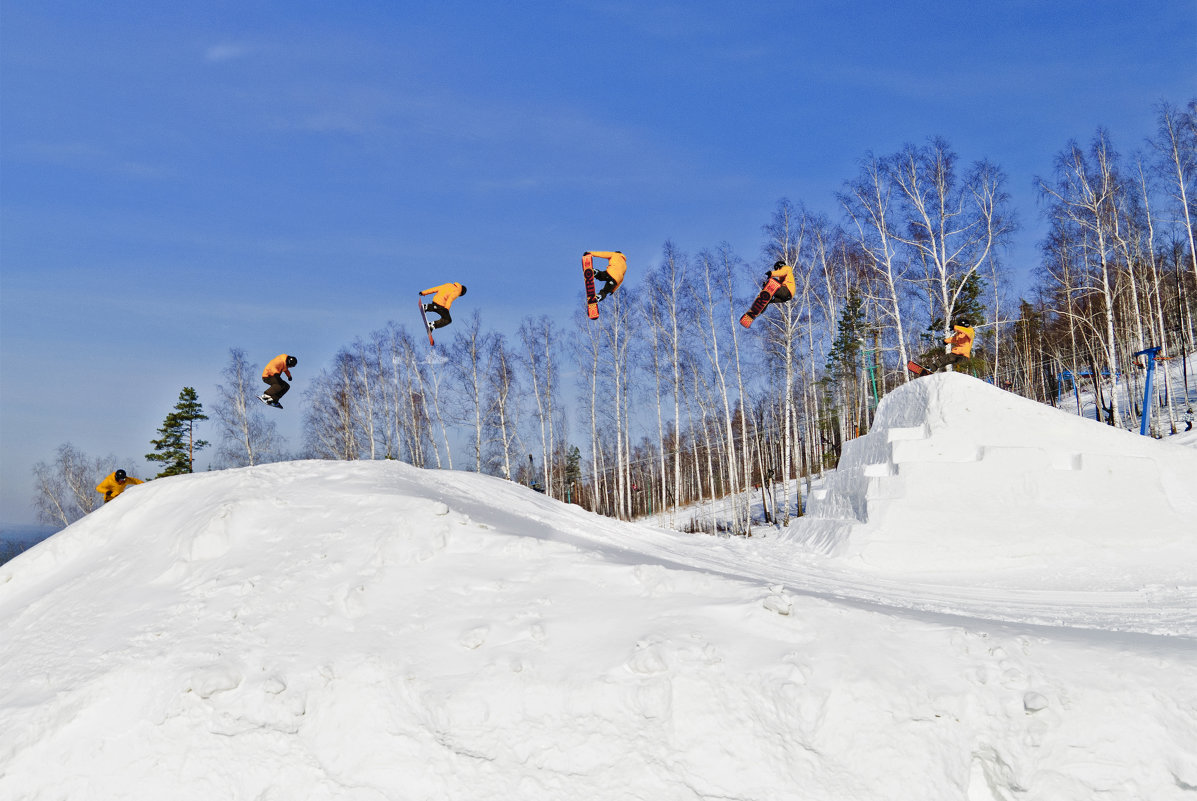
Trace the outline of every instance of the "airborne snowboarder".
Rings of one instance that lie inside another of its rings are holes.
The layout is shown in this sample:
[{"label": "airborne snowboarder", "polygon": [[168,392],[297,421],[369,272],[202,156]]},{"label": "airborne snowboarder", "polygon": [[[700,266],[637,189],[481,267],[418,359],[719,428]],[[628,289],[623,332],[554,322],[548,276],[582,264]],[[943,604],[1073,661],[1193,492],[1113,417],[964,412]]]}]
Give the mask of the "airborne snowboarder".
[{"label": "airborne snowboarder", "polygon": [[589,255],[594,258],[602,258],[608,261],[607,269],[595,271],[594,277],[605,282],[603,287],[599,291],[597,295],[597,303],[601,301],[616,291],[624,279],[627,267],[626,256],[620,251],[609,252],[599,251],[589,251],[584,255]]},{"label": "airborne snowboarder", "polygon": [[289,369],[297,365],[296,357],[286,354],[280,354],[268,363],[262,372],[262,380],[270,386],[259,398],[264,403],[279,409],[283,408],[279,400],[289,390],[290,386],[282,377],[285,373],[287,379],[293,379]]},{"label": "airborne snowboarder", "polygon": [[744,327],[750,327],[755,318],[771,303],[784,303],[792,299],[796,290],[796,286],[792,266],[780,260],[774,263],[773,270],[767,271],[765,283],[749,310],[739,320]]},{"label": "airborne snowboarder", "polygon": [[420,292],[420,296],[434,295],[431,302],[423,305],[422,309],[426,312],[434,312],[440,317],[434,321],[429,321],[425,318],[429,335],[435,330],[449,325],[452,321],[449,309],[454,301],[468,292],[464,284],[457,282],[452,282],[429,288]]}]

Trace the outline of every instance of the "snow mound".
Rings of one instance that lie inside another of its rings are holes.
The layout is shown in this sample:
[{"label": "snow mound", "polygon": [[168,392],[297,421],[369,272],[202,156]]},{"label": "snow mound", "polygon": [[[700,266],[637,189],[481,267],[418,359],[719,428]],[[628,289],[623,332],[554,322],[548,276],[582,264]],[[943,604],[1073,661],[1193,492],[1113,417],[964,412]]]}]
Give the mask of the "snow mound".
[{"label": "snow mound", "polygon": [[920,378],[888,394],[880,403],[873,427],[866,436],[845,443],[838,468],[810,499],[808,513],[791,527],[786,536],[824,554],[856,561],[871,570],[925,574],[973,575],[982,582],[1006,575],[1035,575],[1058,586],[1107,586],[1121,577],[1131,582],[1192,583],[1197,579],[1197,452],[1108,427],[1011,394],[968,376],[950,373]]},{"label": "snow mound", "polygon": [[[392,463],[296,462],[157,480],[138,487],[0,568],[0,798],[27,801],[129,798],[181,801],[295,801],[411,799],[770,801],[787,798],[1072,801],[1188,798],[1197,782],[1197,667],[1191,639],[1109,631],[1062,631],[877,608],[746,578],[753,543],[681,535],[600,518],[501,480]],[[701,555],[715,563],[705,570],[683,562]]]}]

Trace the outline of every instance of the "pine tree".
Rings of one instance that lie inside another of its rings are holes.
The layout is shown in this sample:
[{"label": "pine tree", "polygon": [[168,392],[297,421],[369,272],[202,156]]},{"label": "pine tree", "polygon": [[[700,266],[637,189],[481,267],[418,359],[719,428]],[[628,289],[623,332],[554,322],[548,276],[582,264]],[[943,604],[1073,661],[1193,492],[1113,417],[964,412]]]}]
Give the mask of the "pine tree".
[{"label": "pine tree", "polygon": [[582,478],[581,465],[581,456],[579,448],[575,445],[571,445],[568,450],[566,456],[566,462],[564,472],[564,478],[566,497],[566,503],[573,502],[573,494],[575,486],[580,483]]},{"label": "pine tree", "polygon": [[826,365],[828,375],[835,381],[854,381],[858,374],[861,366],[860,356],[866,330],[866,322],[862,299],[856,289],[850,289],[839,320],[837,336],[831,345]]},{"label": "pine tree", "polygon": [[[949,282],[950,290],[956,298],[952,311],[952,321],[969,318],[974,328],[984,324],[986,319],[985,306],[982,296],[986,287],[985,279],[973,273],[964,280],[963,284],[957,279]],[[944,336],[952,331],[952,323],[947,323],[942,313],[932,320],[922,335],[924,349],[919,355],[919,364],[932,365],[940,361],[945,351]],[[957,371],[974,372],[979,363],[975,361],[978,355],[974,350],[974,357],[961,364]]]},{"label": "pine tree", "polygon": [[157,430],[161,437],[151,441],[155,452],[146,455],[146,459],[165,463],[166,467],[156,477],[162,477],[193,472],[195,454],[210,443],[195,438],[195,424],[209,418],[204,414],[195,389],[190,387],[184,387],[173,412],[166,416],[163,426]]}]

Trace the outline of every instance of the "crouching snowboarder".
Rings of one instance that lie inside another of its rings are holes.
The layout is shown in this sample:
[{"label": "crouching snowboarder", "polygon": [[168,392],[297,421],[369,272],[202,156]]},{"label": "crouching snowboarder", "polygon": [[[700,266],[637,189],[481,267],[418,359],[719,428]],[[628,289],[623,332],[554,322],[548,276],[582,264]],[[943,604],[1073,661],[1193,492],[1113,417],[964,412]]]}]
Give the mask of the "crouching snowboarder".
[{"label": "crouching snowboarder", "polygon": [[128,476],[124,469],[117,469],[103,480],[95,489],[102,494],[104,503],[108,502],[119,495],[130,486],[143,483],[140,479]]},{"label": "crouching snowboarder", "polygon": [[262,374],[262,380],[270,386],[259,398],[262,402],[279,409],[283,408],[278,400],[289,391],[290,386],[282,377],[293,380],[289,369],[297,365],[296,357],[286,354],[280,354],[268,363]]},{"label": "crouching snowboarder", "polygon": [[971,352],[975,336],[975,330],[972,326],[971,320],[967,318],[959,318],[953,324],[952,334],[945,338],[944,342],[950,345],[950,352],[945,355],[936,371],[951,371],[952,366],[971,358]]}]

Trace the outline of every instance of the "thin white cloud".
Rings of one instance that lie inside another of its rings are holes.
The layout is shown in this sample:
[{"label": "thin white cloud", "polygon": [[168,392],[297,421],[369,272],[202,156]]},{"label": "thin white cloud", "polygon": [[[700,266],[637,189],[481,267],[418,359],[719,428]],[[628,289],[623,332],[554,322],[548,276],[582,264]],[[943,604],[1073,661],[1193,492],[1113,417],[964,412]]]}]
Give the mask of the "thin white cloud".
[{"label": "thin white cloud", "polygon": [[142,160],[127,158],[117,152],[91,143],[79,141],[33,141],[17,144],[13,149],[13,154],[30,163],[46,165],[76,170],[87,170],[104,173],[122,175],[131,178],[153,180],[172,178],[177,172],[171,167]]},{"label": "thin white cloud", "polygon": [[221,43],[209,47],[205,52],[204,56],[205,60],[211,63],[221,63],[240,59],[245,57],[251,52],[251,48],[247,45],[240,43]]}]

